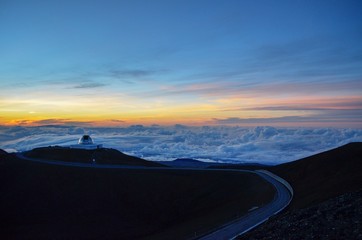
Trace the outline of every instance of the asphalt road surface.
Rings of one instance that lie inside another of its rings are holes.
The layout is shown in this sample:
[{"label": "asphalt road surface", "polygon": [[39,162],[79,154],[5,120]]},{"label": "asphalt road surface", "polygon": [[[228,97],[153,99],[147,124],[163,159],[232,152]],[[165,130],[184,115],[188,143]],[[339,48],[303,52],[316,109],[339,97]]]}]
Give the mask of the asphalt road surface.
[{"label": "asphalt road surface", "polygon": [[[276,191],[276,193],[272,201],[266,205],[251,211],[247,214],[236,220],[226,224],[214,231],[202,236],[196,237],[193,239],[206,240],[221,240],[232,239],[254,228],[267,220],[272,216],[284,209],[290,202],[292,198],[292,194],[283,183],[269,175],[262,172],[246,170],[228,169],[211,169],[189,168],[179,168],[181,170],[194,170],[201,171],[199,170],[214,171],[235,171],[250,172],[258,175],[273,185]],[[139,169],[178,170],[178,168],[165,167],[153,167],[135,166],[119,165],[88,163],[66,162],[50,160],[40,160],[26,157],[21,153],[16,153],[17,157],[26,160],[40,163],[76,167],[107,168],[130,169]]]},{"label": "asphalt road surface", "polygon": [[262,207],[256,209],[250,212],[239,219],[231,223],[225,225],[219,229],[209,234],[204,236],[196,239],[205,240],[215,240],[232,239],[250,230],[264,222],[268,220],[272,216],[276,214],[286,207],[290,202],[292,195],[286,187],[286,186],[274,178],[264,173],[258,172],[254,172],[269,182],[275,187],[276,193],[274,197],[273,201]]}]

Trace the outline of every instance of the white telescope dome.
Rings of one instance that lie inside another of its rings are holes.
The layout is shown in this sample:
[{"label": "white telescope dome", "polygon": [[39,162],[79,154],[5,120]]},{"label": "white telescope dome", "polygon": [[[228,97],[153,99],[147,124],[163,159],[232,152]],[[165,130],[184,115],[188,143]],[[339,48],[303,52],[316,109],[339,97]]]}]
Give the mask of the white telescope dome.
[{"label": "white telescope dome", "polygon": [[87,145],[89,145],[94,144],[92,138],[88,135],[84,135],[79,139],[78,144]]},{"label": "white telescope dome", "polygon": [[78,140],[78,144],[71,145],[68,147],[72,148],[81,149],[91,150],[98,149],[103,147],[103,144],[94,144],[93,140],[92,139],[89,135],[84,135]]}]

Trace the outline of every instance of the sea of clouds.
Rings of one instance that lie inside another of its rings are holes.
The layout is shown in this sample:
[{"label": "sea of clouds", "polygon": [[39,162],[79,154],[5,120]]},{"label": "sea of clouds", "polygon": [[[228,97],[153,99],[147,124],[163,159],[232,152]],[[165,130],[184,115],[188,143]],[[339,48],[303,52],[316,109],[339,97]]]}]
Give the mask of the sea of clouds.
[{"label": "sea of clouds", "polygon": [[179,158],[191,158],[205,161],[226,162],[234,163],[253,162],[265,164],[277,164],[299,159],[352,142],[362,142],[362,129],[309,128],[278,128],[265,126],[252,128],[223,126],[213,126],[193,127],[180,125],[170,126],[150,126],[134,125],[136,126],[113,128],[89,128],[70,126],[10,127],[0,126],[0,148],[9,152],[30,150],[36,147],[55,145],[64,146],[77,143],[78,139],[84,134],[90,134],[95,142],[109,148],[114,148],[128,154],[151,160],[173,160]]}]

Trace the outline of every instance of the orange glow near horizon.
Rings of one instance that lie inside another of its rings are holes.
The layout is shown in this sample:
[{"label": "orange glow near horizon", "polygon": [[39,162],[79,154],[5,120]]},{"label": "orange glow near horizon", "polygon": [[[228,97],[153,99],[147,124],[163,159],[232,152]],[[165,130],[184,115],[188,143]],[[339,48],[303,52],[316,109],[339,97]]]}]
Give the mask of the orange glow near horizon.
[{"label": "orange glow near horizon", "polygon": [[[150,125],[154,124],[165,125],[183,124],[188,125],[218,125],[215,119],[221,120],[230,118],[247,119],[265,119],[282,118],[286,116],[292,116],[307,117],[315,115],[319,110],[350,110],[354,108],[353,104],[362,100],[359,96],[329,98],[325,97],[297,97],[286,99],[268,98],[260,99],[236,97],[212,99],[206,101],[207,103],[198,102],[192,103],[168,103],[164,101],[145,101],[132,99],[125,102],[113,97],[100,97],[94,98],[90,101],[82,99],[65,100],[54,97],[50,100],[43,96],[33,100],[17,99],[2,101],[0,109],[1,114],[0,125],[19,125],[28,126],[51,125],[75,125],[98,126],[125,126],[137,124]],[[295,122],[271,122],[266,125],[301,126],[322,126],[326,124],[322,119],[322,123],[310,121],[301,123]],[[242,125],[249,126],[258,125],[258,123],[242,122],[228,123],[228,125]],[[350,124],[361,125],[356,121],[351,120]],[[337,126],[340,124],[331,122],[329,126]]]},{"label": "orange glow near horizon", "polygon": [[17,1],[8,1],[1,5],[0,28],[0,125],[18,125],[23,126],[58,125],[106,126],[151,125],[199,125],[255,126],[259,125],[361,127],[362,117],[362,45],[360,1],[341,1],[337,4],[332,4],[327,1],[311,1],[305,2],[283,1],[279,4],[239,1],[218,1],[208,4],[198,1],[166,1],[150,4],[137,4],[132,1],[110,1],[108,5],[100,1],[91,1],[86,6],[81,2],[64,0],[59,8],[46,1],[25,1],[21,4]]}]

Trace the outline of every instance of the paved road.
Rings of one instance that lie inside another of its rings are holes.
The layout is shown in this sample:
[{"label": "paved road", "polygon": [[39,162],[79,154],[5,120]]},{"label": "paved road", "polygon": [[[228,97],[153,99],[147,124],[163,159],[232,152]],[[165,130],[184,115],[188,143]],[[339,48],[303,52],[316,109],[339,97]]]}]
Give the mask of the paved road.
[{"label": "paved road", "polygon": [[[23,155],[23,153],[19,152],[15,154],[17,155],[16,156],[21,159],[39,163],[54,165],[69,166],[74,167],[95,168],[105,168],[126,169],[159,169],[158,167],[154,167],[136,166],[123,165],[107,164],[87,163],[72,162],[68,162],[53,160],[47,160],[30,158]],[[171,169],[166,167],[163,169]]]},{"label": "paved road", "polygon": [[272,184],[276,191],[274,198],[271,202],[264,206],[256,209],[252,211],[235,221],[224,225],[218,229],[206,235],[200,237],[196,237],[195,239],[206,240],[215,240],[232,239],[254,228],[267,220],[272,216],[278,213],[286,207],[290,202],[292,198],[292,193],[288,190],[286,186],[276,179],[265,173],[256,171],[232,169],[211,169],[189,168],[152,167],[119,165],[101,164],[66,162],[50,160],[40,160],[26,157],[21,153],[16,153],[17,157],[24,160],[55,165],[70,166],[75,167],[98,168],[137,169],[142,169],[175,170],[186,170],[209,171],[233,171],[248,172],[256,174]]},{"label": "paved road", "polygon": [[213,240],[232,239],[248,231],[266,221],[272,216],[276,214],[285,208],[290,202],[292,195],[286,187],[286,186],[274,178],[264,173],[258,172],[254,172],[269,182],[275,187],[276,191],[273,201],[262,207],[254,210],[236,221],[233,222],[224,226],[218,230],[211,233],[198,239],[203,240]]}]

